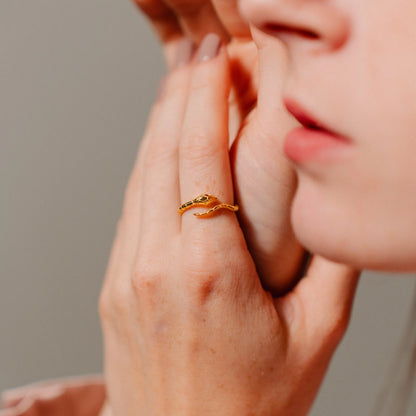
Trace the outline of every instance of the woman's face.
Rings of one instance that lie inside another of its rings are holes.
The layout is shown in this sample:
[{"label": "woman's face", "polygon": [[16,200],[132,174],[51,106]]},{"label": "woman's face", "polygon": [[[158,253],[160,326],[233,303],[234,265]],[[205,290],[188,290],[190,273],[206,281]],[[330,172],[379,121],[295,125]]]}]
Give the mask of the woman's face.
[{"label": "woman's face", "polygon": [[311,251],[339,262],[349,263],[358,267],[379,270],[410,271],[416,268],[416,0],[241,0],[241,11],[255,28],[256,42],[283,42],[288,49],[289,67],[283,98],[294,100],[315,119],[321,121],[327,128],[351,139],[349,150],[300,161],[292,161],[298,174],[299,183],[292,209],[292,222],[297,238]]}]

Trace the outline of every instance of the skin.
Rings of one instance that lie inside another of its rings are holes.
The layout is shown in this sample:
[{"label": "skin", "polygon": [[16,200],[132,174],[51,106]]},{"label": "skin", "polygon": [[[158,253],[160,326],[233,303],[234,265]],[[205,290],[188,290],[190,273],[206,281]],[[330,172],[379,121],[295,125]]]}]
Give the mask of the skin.
[{"label": "skin", "polygon": [[99,302],[104,342],[104,364],[108,403],[101,413],[120,416],[193,415],[278,415],[298,416],[307,414],[317,393],[332,356],[347,327],[359,274],[358,270],[314,256],[305,275],[291,292],[277,298],[263,288],[236,214],[229,211],[221,211],[209,218],[201,219],[192,215],[194,208],[179,216],[178,211],[156,201],[169,201],[175,208],[195,197],[202,188],[227,203],[234,200],[233,176],[229,156],[229,121],[230,61],[225,48],[221,48],[218,55],[207,61],[193,61],[172,70],[153,109],[126,192],[122,214],[120,219]]},{"label": "skin", "polygon": [[[280,73],[282,62],[286,62],[285,71],[281,78],[280,96],[294,98],[323,123],[351,139],[352,143],[351,152],[343,159],[290,163],[296,171],[298,182],[290,214],[295,236],[310,251],[333,261],[342,262],[357,268],[392,271],[414,271],[416,267],[416,238],[413,231],[416,221],[416,181],[414,173],[416,158],[415,124],[416,90],[413,79],[416,56],[413,52],[416,30],[413,23],[416,16],[416,6],[408,0],[361,1],[357,0],[318,1],[296,0],[240,0],[241,11],[251,24],[251,32],[259,52],[259,73],[269,70],[269,81],[258,85],[258,95],[266,100],[276,97],[266,86],[272,85],[271,76]],[[307,378],[303,372],[308,366],[292,362],[288,370],[301,369],[299,385],[291,379],[288,385],[293,387],[293,402],[303,396],[300,392]],[[302,408],[283,408],[283,414],[305,414],[308,403]],[[317,359],[310,367],[312,376],[320,371]],[[291,293],[297,294],[307,279],[302,279]],[[307,37],[300,35],[305,30],[315,35]],[[300,356],[307,351],[306,347],[298,351]],[[293,328],[296,321],[290,320],[289,328]],[[286,56],[288,61],[283,61],[276,56]],[[288,294],[279,299],[291,298]],[[317,392],[313,388],[311,397]]]},{"label": "skin", "polygon": [[[284,123],[275,97],[293,97],[322,122],[352,140],[351,152],[344,159],[289,164],[297,171],[298,187],[289,182],[295,198],[290,209],[284,202],[278,216],[283,219],[288,211],[296,238],[315,255],[305,277],[287,295],[276,298],[265,297],[257,282],[267,281],[267,273],[255,275],[250,260],[261,270],[262,257],[250,254],[245,248],[256,247],[248,228],[258,229],[255,215],[240,220],[248,244],[232,254],[248,275],[240,282],[252,308],[239,311],[232,299],[239,298],[228,283],[241,277],[233,260],[225,257],[227,250],[216,250],[215,265],[227,264],[233,267],[209,269],[213,262],[209,238],[199,239],[198,253],[210,254],[210,263],[200,263],[198,280],[186,273],[191,247],[182,246],[187,262],[178,264],[170,271],[148,268],[161,254],[160,248],[143,234],[144,214],[138,215],[142,189],[147,189],[139,179],[149,156],[143,146],[132,175],[100,301],[100,309],[105,337],[107,376],[110,401],[102,411],[121,415],[138,414],[145,407],[148,414],[266,414],[305,415],[313,401],[333,351],[344,333],[359,272],[354,267],[381,270],[408,271],[416,269],[416,237],[413,231],[416,218],[414,114],[416,110],[416,88],[413,81],[416,6],[408,0],[334,0],[321,1],[299,0],[241,0],[240,9],[251,26],[251,33],[258,49],[258,76],[264,82],[255,83],[257,69],[243,65],[259,99],[255,106],[256,117],[270,109],[266,125],[269,142],[282,144],[281,127]],[[233,1],[195,2],[191,14],[186,1],[168,3],[168,13],[151,14],[157,0],[148,0],[146,10],[162,40],[168,63],[174,62],[176,40],[185,34],[198,43],[207,30],[217,31],[228,43],[228,54],[244,64],[244,55],[235,39],[245,33]],[[188,307],[184,320],[169,319],[167,335],[160,337],[160,299],[174,311],[182,311],[178,296]],[[237,151],[230,167],[236,197],[250,194],[239,178]],[[241,230],[233,224],[233,213],[216,219],[227,222],[227,237],[240,242]],[[234,111],[232,100],[229,106],[231,125],[250,121],[251,111]],[[226,361],[210,360],[203,346],[208,344],[223,352]],[[173,92],[180,76],[176,70],[170,75],[164,101]],[[180,349],[172,348],[178,327],[192,343],[182,342]],[[224,315],[230,324],[225,336],[217,327]],[[245,364],[252,355],[260,358],[248,371]],[[237,335],[239,326],[237,316],[244,316],[244,331]],[[245,102],[237,84],[235,94],[236,102]],[[350,264],[352,269],[327,260],[320,256]],[[195,374],[202,373],[208,377],[202,386]],[[231,394],[217,382],[225,377]],[[273,368],[266,380],[262,375],[265,368]],[[139,371],[151,362],[158,363],[146,371]],[[300,30],[307,30],[313,37],[300,36]],[[319,337],[309,338],[317,328],[321,330]],[[160,121],[162,104],[154,112]],[[213,302],[206,302],[207,286]],[[248,372],[255,382],[247,384]],[[207,125],[216,124],[214,114]],[[185,258],[175,251],[174,259]],[[236,34],[235,24],[244,31]],[[150,122],[149,133],[157,127]],[[273,125],[271,113],[279,123]],[[163,250],[169,260],[173,254]],[[246,324],[257,317],[255,325]],[[280,281],[276,276],[268,282]],[[244,45],[251,45],[249,36]],[[211,223],[207,230],[216,230]],[[202,313],[204,325],[199,324]]]},{"label": "skin", "polygon": [[[236,0],[135,0],[136,4],[147,16],[161,42],[168,68],[172,68],[175,62],[175,50],[186,37],[198,45],[204,35],[211,31],[218,33],[226,45],[230,57],[231,87],[229,100],[230,154],[236,204],[241,207],[237,214],[264,288],[272,292],[275,296],[287,293],[296,283],[301,275],[308,254],[295,237],[290,221],[290,205],[296,186],[296,174],[283,152],[283,138],[287,132],[300,124],[287,111],[281,101],[274,98],[280,95],[288,58],[282,44],[275,47],[273,54],[258,54],[248,25],[241,17]],[[259,87],[272,94],[258,94]],[[259,70],[259,60],[263,69]]]},{"label": "skin", "polygon": [[[242,12],[252,25],[254,38],[259,48],[270,48],[283,42],[288,52],[289,66],[282,90],[283,97],[292,97],[330,128],[352,139],[351,152],[342,159],[301,163],[292,162],[299,180],[291,212],[291,221],[296,235],[300,242],[311,251],[333,260],[362,268],[391,271],[416,271],[416,139],[416,86],[414,81],[416,28],[414,22],[416,15],[416,3],[408,0],[333,0],[321,1],[299,0],[241,0],[240,5]],[[315,34],[315,38],[300,36],[300,30],[307,30]]]}]

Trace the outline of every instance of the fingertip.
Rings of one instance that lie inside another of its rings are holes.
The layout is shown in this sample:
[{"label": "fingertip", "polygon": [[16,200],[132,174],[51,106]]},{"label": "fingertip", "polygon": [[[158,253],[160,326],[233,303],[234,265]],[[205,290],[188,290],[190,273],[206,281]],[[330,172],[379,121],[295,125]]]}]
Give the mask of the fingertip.
[{"label": "fingertip", "polygon": [[228,55],[226,45],[222,43],[220,36],[215,33],[210,33],[205,36],[194,55],[191,66],[192,70],[190,86],[192,90],[199,91],[206,90],[207,96],[223,98],[224,93],[228,99],[230,84],[230,68]]},{"label": "fingertip", "polygon": [[198,49],[197,56],[196,58],[197,62],[205,62],[210,60],[216,57],[220,52],[222,43],[220,36],[214,33],[208,33],[203,39]]},{"label": "fingertip", "polygon": [[194,43],[193,43],[191,39],[185,37],[178,42],[175,59],[172,69],[176,70],[190,63],[194,54],[196,47]]}]

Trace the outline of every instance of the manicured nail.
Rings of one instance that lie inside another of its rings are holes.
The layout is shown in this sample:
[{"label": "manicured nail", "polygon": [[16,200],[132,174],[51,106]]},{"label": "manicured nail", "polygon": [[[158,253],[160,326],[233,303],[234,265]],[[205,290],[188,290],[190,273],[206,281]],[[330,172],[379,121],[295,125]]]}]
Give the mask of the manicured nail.
[{"label": "manicured nail", "polygon": [[175,69],[185,65],[190,62],[191,59],[195,48],[194,47],[193,43],[190,39],[184,38],[184,39],[180,41],[177,47],[176,57],[175,61],[174,66]]},{"label": "manicured nail", "polygon": [[201,62],[209,60],[213,58],[218,54],[221,44],[221,40],[219,36],[213,33],[212,33],[205,36],[200,45],[197,56],[197,62]]}]

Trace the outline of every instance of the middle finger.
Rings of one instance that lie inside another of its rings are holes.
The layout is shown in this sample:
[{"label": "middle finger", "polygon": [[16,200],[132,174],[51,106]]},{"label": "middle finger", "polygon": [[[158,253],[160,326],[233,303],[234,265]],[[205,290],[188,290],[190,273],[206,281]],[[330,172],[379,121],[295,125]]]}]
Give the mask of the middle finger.
[{"label": "middle finger", "polygon": [[[216,196],[221,203],[233,204],[233,189],[228,146],[228,99],[230,84],[229,63],[225,48],[220,48],[220,39],[217,35],[209,34],[204,39],[198,51],[197,58],[191,76],[188,101],[183,126],[182,136],[179,148],[179,162],[180,194],[183,203],[191,200],[200,195],[205,193]],[[185,212],[182,219],[182,233],[186,236],[195,231],[195,220],[203,227],[204,220],[198,219],[189,213]],[[221,217],[229,221],[229,216],[221,215]],[[199,208],[199,212],[207,210],[203,208]],[[214,222],[219,224],[219,218]]]},{"label": "middle finger", "polygon": [[216,33],[225,42],[229,40],[229,35],[219,18],[211,1],[212,0],[164,0],[167,5],[174,11],[185,35],[186,35],[195,42],[194,43],[199,44],[200,42],[207,33]]}]

